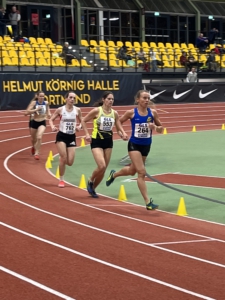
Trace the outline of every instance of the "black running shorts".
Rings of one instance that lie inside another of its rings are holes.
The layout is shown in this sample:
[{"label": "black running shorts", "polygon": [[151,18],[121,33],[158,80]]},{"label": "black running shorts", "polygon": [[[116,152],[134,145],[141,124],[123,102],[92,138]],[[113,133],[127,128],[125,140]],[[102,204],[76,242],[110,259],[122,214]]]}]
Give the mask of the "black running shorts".
[{"label": "black running shorts", "polygon": [[96,139],[92,138],[92,141],[90,145],[91,145],[91,149],[96,148],[102,148],[104,150],[109,148],[113,148],[113,141],[112,137],[108,137],[110,138],[98,139]]},{"label": "black running shorts", "polygon": [[38,129],[41,125],[42,127],[42,125],[46,127],[46,120],[41,121],[37,121],[33,120],[31,122],[31,128],[36,129]]},{"label": "black running shorts", "polygon": [[76,147],[76,135],[74,134],[67,134],[60,131],[59,131],[56,136],[56,140],[55,143],[59,142],[63,142],[65,143],[67,148],[72,147]]},{"label": "black running shorts", "polygon": [[135,151],[139,151],[143,157],[147,157],[150,151],[151,145],[152,144],[147,145],[143,145],[132,143],[130,140],[128,143],[128,152]]}]

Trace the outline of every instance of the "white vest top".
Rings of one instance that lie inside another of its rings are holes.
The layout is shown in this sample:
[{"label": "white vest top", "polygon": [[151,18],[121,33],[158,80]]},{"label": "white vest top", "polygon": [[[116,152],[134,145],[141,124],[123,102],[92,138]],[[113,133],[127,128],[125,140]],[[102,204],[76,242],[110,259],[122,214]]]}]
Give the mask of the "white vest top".
[{"label": "white vest top", "polygon": [[66,106],[64,106],[63,105],[62,110],[60,117],[59,131],[60,131],[66,134],[74,134],[76,130],[76,118],[78,114],[77,108],[74,106],[72,111],[70,112],[69,113],[66,109]]}]

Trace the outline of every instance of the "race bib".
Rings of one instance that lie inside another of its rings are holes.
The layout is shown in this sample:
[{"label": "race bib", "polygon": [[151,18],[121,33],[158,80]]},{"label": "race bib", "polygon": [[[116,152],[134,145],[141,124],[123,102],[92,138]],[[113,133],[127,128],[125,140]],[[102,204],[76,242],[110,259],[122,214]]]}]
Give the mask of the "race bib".
[{"label": "race bib", "polygon": [[137,138],[149,138],[150,136],[150,130],[148,126],[148,123],[138,123],[140,124],[135,124],[135,131],[134,136]]},{"label": "race bib", "polygon": [[100,120],[100,124],[99,129],[103,131],[111,131],[114,125],[114,119],[110,117],[101,117]]},{"label": "race bib", "polygon": [[42,115],[46,113],[46,105],[36,105],[36,108],[40,110],[36,111],[39,113],[37,114],[42,114]]},{"label": "race bib", "polygon": [[67,134],[74,134],[75,132],[75,127],[74,122],[65,122],[64,124],[64,128],[63,132]]}]

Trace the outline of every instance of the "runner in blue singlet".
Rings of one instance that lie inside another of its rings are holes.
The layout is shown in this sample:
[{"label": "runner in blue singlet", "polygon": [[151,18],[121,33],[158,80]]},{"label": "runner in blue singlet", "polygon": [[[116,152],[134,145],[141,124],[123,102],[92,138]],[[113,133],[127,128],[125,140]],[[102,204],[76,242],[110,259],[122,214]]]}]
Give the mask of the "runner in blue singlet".
[{"label": "runner in blue singlet", "polygon": [[131,161],[131,165],[123,167],[120,171],[111,170],[110,174],[106,182],[107,187],[114,181],[116,177],[123,176],[133,175],[138,174],[137,183],[140,191],[144,199],[146,206],[146,210],[152,210],[158,208],[158,205],[154,204],[151,198],[149,199],[147,191],[147,187],[145,181],[145,177],[146,173],[145,164],[146,159],[150,151],[152,140],[152,130],[162,133],[163,129],[162,125],[160,121],[156,110],[149,107],[150,96],[148,91],[144,90],[139,90],[135,98],[136,99],[137,107],[133,109],[126,111],[124,115],[120,118],[121,124],[129,120],[131,121],[131,125],[132,131],[131,136],[128,143],[128,153],[130,157]]}]

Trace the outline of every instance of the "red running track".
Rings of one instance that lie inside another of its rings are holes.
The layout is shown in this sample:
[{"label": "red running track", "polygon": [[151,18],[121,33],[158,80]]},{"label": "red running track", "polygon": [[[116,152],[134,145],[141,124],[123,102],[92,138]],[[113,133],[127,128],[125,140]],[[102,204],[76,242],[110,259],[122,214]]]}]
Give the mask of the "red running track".
[{"label": "red running track", "polygon": [[[127,203],[123,203],[104,197],[96,200],[89,197],[86,191],[70,186],[63,189],[57,189],[57,181],[45,169],[45,159],[53,147],[55,134],[50,132],[48,127],[44,136],[40,161],[35,161],[30,155],[30,141],[26,118],[19,112],[0,112],[0,159],[2,164],[1,173],[0,202],[0,299],[8,300],[23,299],[75,299],[79,300],[152,299],[171,299],[175,300],[186,299],[225,299],[224,279],[225,275],[225,241],[224,226],[158,211],[149,212],[142,207]],[[190,131],[191,126],[198,124],[198,130],[220,129],[225,113],[225,103],[207,104],[158,105],[160,118],[169,132],[179,132]],[[117,107],[120,115],[127,108]],[[90,108],[82,108],[84,115]]]}]

